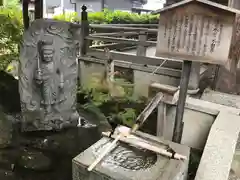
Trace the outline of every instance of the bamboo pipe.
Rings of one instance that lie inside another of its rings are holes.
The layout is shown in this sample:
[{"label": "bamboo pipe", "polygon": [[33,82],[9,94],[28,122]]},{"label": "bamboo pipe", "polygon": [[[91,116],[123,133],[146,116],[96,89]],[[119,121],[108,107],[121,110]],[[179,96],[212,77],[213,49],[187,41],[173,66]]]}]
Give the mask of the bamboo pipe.
[{"label": "bamboo pipe", "polygon": [[[142,142],[140,138],[133,136],[135,135],[131,135],[127,136],[117,136],[119,140],[120,141],[143,148],[148,150],[159,154],[162,155],[179,160],[186,160],[187,158],[187,157],[177,153],[173,154],[175,153],[170,152],[165,149],[158,147],[154,145],[152,145],[143,141]],[[109,136],[111,132],[103,132],[102,135],[106,137],[110,137]],[[141,141],[136,141],[139,139]],[[121,134],[123,134],[122,132]],[[114,135],[113,136],[114,138]]]}]

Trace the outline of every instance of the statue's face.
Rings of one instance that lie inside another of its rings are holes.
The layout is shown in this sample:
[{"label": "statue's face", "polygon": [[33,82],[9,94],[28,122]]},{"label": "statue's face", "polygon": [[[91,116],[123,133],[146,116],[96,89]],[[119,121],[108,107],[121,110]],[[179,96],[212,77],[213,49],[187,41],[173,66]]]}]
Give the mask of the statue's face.
[{"label": "statue's face", "polygon": [[49,62],[53,61],[54,50],[53,50],[52,46],[46,45],[44,46],[43,47],[43,57],[44,61]]}]

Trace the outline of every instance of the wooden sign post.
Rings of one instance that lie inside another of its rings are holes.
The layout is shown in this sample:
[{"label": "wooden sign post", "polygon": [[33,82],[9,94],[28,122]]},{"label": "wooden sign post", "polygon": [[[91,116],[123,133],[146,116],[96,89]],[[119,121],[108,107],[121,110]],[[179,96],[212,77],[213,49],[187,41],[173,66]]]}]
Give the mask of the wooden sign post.
[{"label": "wooden sign post", "polygon": [[192,62],[210,63],[211,64],[223,65],[227,64],[231,41],[236,14],[240,14],[240,11],[206,0],[185,0],[164,8],[158,11],[161,15],[159,23],[158,41],[157,44],[156,56],[177,59],[183,61],[183,68],[180,86],[179,100],[177,105],[173,141],[180,143],[183,129],[183,122],[182,122],[187,91]]}]

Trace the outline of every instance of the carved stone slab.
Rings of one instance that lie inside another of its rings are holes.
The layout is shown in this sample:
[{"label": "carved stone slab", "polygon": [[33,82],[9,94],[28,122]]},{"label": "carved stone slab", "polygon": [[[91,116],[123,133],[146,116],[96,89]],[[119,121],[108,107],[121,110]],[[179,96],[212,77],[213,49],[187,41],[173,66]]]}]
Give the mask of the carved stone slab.
[{"label": "carved stone slab", "polygon": [[21,107],[23,116],[22,129],[24,131],[47,130],[58,130],[67,126],[76,125],[79,116],[76,110],[77,73],[77,45],[78,43],[77,36],[80,31],[75,25],[67,22],[42,19],[34,21],[31,26],[24,34],[20,52],[19,79],[19,89],[21,100]]}]

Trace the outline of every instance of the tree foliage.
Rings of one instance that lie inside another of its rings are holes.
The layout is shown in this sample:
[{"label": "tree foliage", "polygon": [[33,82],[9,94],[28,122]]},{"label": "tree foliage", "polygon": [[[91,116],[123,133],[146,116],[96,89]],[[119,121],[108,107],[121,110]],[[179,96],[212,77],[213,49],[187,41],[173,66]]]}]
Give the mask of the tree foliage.
[{"label": "tree foliage", "polygon": [[19,7],[20,3],[20,1],[18,0],[3,0],[3,3],[5,7],[16,7],[14,8]]},{"label": "tree foliage", "polygon": [[102,74],[93,74],[89,82],[79,89],[78,93],[84,95],[85,101],[79,100],[79,103],[83,105],[83,107],[92,112],[96,114],[100,114],[113,123],[119,124],[123,124],[128,126],[132,126],[135,121],[137,116],[140,112],[145,103],[145,99],[133,96],[133,87],[129,82],[122,78],[115,78],[115,82],[111,82],[106,79],[101,79],[103,78]]},{"label": "tree foliage", "polygon": [[19,55],[18,50],[18,46],[21,41],[22,37],[23,28],[22,17],[22,13],[19,8],[13,7],[10,8],[0,7],[0,35],[1,33],[0,40],[0,69],[4,69],[11,61],[17,59]]}]

